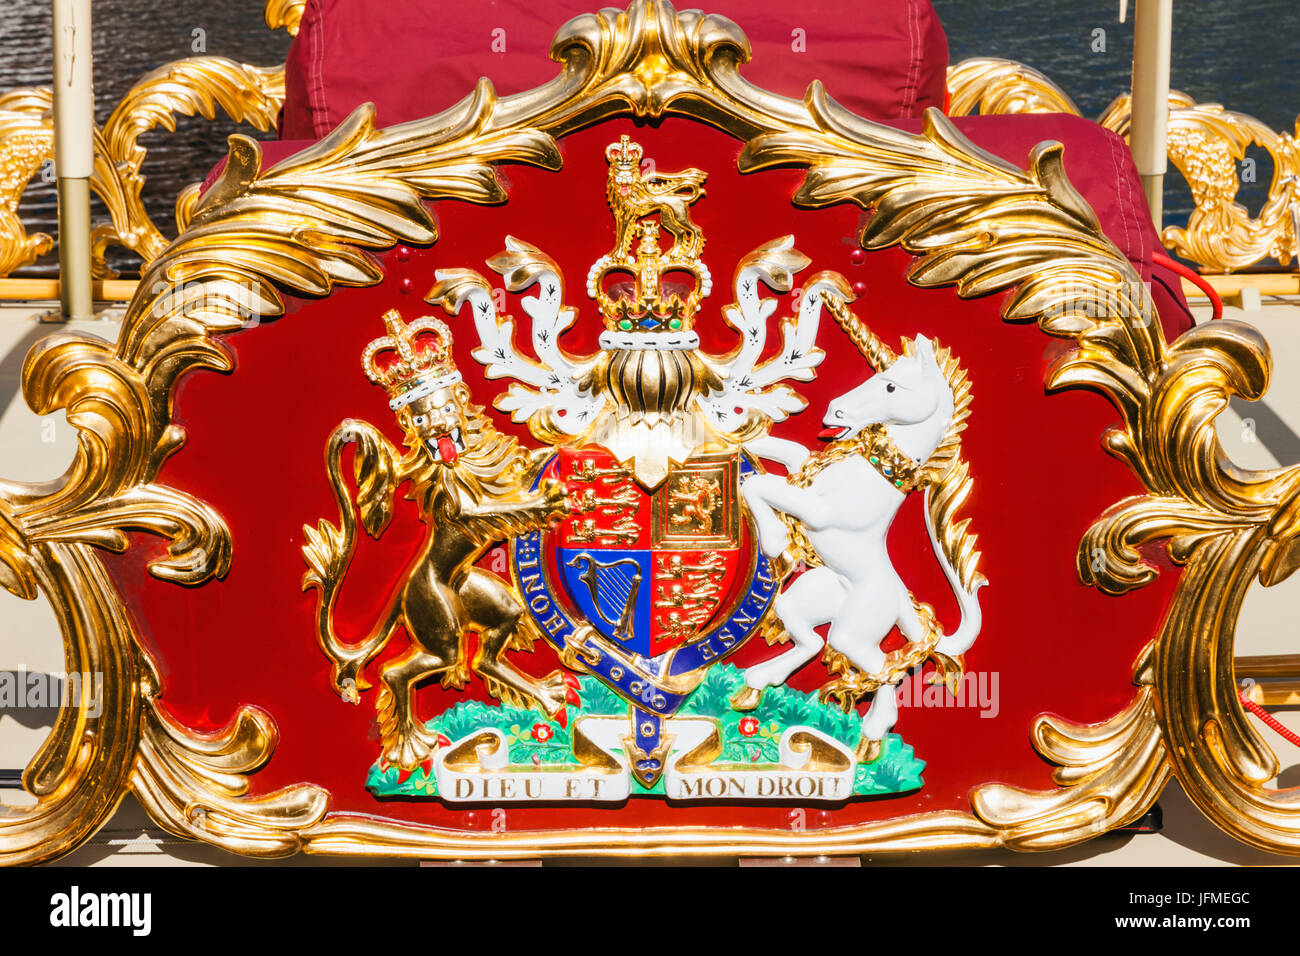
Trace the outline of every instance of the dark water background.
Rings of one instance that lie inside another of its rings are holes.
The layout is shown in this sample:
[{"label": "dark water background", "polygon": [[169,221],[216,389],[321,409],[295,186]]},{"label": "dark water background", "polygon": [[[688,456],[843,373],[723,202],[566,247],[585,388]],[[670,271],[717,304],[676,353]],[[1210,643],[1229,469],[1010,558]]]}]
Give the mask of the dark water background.
[{"label": "dark water background", "polygon": [[[1115,96],[1129,87],[1132,49],[1132,11],[1127,25],[1118,23],[1118,0],[933,0],[948,34],[952,63],[973,56],[1000,56],[1022,61],[1043,71],[1069,94],[1086,116],[1095,118]],[[1201,101],[1219,101],[1229,108],[1254,115],[1276,130],[1292,132],[1300,105],[1300,0],[1180,0],[1175,4],[1172,85]],[[97,117],[102,123],[137,78],[166,62],[196,54],[194,30],[203,30],[206,52],[265,67],[283,61],[291,41],[287,34],[264,27],[263,0],[175,0],[151,4],[140,0],[95,0],[93,21]],[[146,208],[167,235],[173,231],[173,200],[182,187],[202,178],[224,153],[226,137],[233,132],[262,135],[219,117],[216,121],[181,117],[175,134],[163,130],[145,135]],[[49,0],[0,0],[0,90],[51,83],[51,29]],[[35,180],[19,208],[28,230],[56,233],[54,186]],[[1259,182],[1244,185],[1237,198],[1255,213],[1266,197],[1273,168],[1265,152],[1254,149]],[[1186,187],[1175,174],[1165,190],[1166,223],[1185,223],[1192,204]],[[53,253],[19,275],[53,275],[57,268]],[[128,272],[138,260],[124,252],[109,257],[114,267]],[[1106,52],[1093,52],[1094,29],[1105,30]],[[107,220],[107,212],[96,200],[95,221]]]}]

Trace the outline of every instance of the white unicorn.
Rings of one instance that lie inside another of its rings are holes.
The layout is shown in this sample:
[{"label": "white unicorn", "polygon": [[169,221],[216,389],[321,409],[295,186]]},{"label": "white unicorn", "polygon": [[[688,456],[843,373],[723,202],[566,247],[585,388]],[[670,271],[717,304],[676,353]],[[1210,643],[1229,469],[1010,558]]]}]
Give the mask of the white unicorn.
[{"label": "white unicorn", "polygon": [[[917,484],[925,485],[928,505],[930,490],[922,471],[945,441],[954,422],[954,390],[940,366],[931,341],[918,334],[909,354],[896,357],[875,340],[888,364],[861,385],[830,402],[821,436],[835,443],[817,457],[795,442],[769,437],[753,442],[752,453],[785,465],[790,477],[756,473],[744,480],[741,491],[755,521],[760,549],[770,558],[789,558],[791,542],[787,516],[795,520],[815,555],[810,567],[776,598],[774,611],[794,644],[790,649],[745,671],[745,686],[732,701],[739,710],[757,706],[764,688],[780,684],[817,654],[824,643],[814,629],[829,622],[827,644],[869,679],[874,675],[881,681],[863,721],[858,757],[865,762],[876,758],[882,740],[897,720],[897,683],[905,673],[885,679],[886,656],[879,646],[895,625],[912,645],[930,640],[935,651],[953,658],[969,649],[982,627],[977,591],[986,581],[977,574],[958,574],[936,535],[930,507],[925,510],[931,544],[962,611],[960,626],[950,635],[929,631],[890,560],[886,544],[887,533],[907,493]],[[965,416],[969,388],[962,387],[961,418]]]}]

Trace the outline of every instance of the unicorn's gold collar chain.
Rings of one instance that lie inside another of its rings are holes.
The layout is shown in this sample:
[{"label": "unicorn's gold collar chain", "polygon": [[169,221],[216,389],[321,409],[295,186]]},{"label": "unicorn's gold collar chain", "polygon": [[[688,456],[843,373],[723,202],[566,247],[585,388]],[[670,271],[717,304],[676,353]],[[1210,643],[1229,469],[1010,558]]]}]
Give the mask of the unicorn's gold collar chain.
[{"label": "unicorn's gold collar chain", "polygon": [[867,426],[852,439],[834,442],[826,449],[810,457],[789,481],[800,487],[809,487],[817,474],[836,461],[859,454],[888,481],[905,494],[929,484],[931,479],[923,464],[903,453],[888,435],[882,423]]}]

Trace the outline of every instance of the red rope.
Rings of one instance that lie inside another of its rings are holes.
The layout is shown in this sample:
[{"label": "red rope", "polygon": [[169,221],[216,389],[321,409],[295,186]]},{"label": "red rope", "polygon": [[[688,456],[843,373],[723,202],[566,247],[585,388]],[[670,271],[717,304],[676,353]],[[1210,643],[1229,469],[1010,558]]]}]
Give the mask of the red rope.
[{"label": "red rope", "polygon": [[1290,730],[1278,721],[1261,706],[1249,698],[1243,689],[1239,693],[1239,698],[1244,707],[1256,716],[1268,726],[1296,746],[1300,748],[1300,736]]},{"label": "red rope", "polygon": [[1166,268],[1193,283],[1204,292],[1210,301],[1212,308],[1212,319],[1221,319],[1223,310],[1221,297],[1209,282],[1200,274],[1168,256],[1158,252],[1153,252],[1152,256],[1153,262]]}]

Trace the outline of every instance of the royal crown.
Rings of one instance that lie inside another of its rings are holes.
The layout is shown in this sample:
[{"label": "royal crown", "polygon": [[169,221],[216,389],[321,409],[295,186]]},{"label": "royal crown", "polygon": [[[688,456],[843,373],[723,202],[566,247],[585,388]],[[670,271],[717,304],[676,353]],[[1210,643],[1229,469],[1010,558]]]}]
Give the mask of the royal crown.
[{"label": "royal crown", "polygon": [[363,370],[370,381],[385,388],[390,396],[390,408],[395,411],[441,388],[461,382],[461,376],[453,364],[451,352],[452,336],[447,324],[436,318],[424,316],[406,325],[397,309],[391,309],[382,316],[389,334],[369,343],[362,355]]},{"label": "royal crown", "polygon": [[618,143],[610,144],[607,148],[606,153],[607,159],[611,165],[617,165],[625,167],[632,166],[639,168],[643,155],[643,149],[639,144],[630,141],[628,135],[623,135]]},{"label": "royal crown", "polygon": [[[640,170],[644,149],[625,135],[605,149],[608,162],[607,200],[615,219],[616,247],[592,265],[587,282],[588,293],[598,304],[607,330],[600,340],[603,348],[690,350],[699,344],[692,325],[700,303],[711,291],[712,279],[700,257],[704,244],[703,234],[691,218],[689,207],[705,193],[701,187],[707,174],[695,168],[673,173]],[[667,251],[661,247],[661,232],[673,240]]]}]

